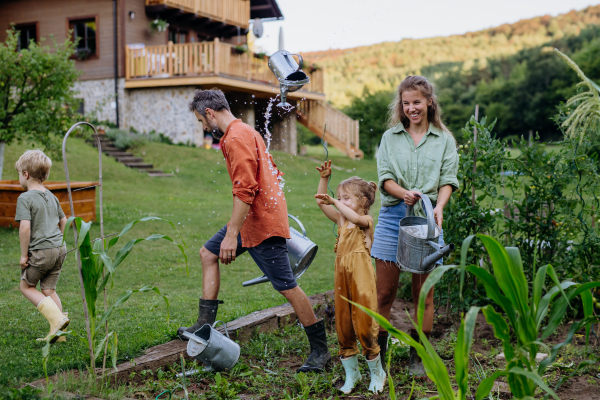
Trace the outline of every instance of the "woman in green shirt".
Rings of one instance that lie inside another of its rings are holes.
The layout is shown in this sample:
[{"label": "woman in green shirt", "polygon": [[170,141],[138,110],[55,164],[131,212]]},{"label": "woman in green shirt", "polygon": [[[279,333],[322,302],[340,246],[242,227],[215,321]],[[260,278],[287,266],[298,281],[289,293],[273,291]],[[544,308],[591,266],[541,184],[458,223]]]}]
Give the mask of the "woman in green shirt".
[{"label": "woman in green shirt", "polygon": [[[379,184],[381,194],[382,204],[371,252],[372,257],[376,259],[377,283],[379,313],[389,319],[392,305],[398,288],[400,269],[396,262],[399,228],[399,221],[406,215],[406,205],[413,205],[415,214],[424,217],[425,213],[418,200],[421,193],[428,195],[434,207],[434,215],[437,225],[441,227],[443,219],[443,209],[448,202],[453,191],[459,187],[457,178],[458,158],[455,139],[441,121],[441,111],[432,86],[423,76],[408,76],[399,86],[396,99],[390,106],[390,128],[383,135],[377,157]],[[433,287],[427,296],[423,327],[424,334],[429,335],[433,325]],[[412,273],[412,292],[414,304],[418,304],[420,290],[428,275]],[[424,376],[425,372],[422,363],[415,350],[411,347],[410,368],[411,375]],[[383,356],[387,347],[388,333],[380,327],[379,342]],[[419,341],[416,331],[411,331],[412,336]],[[416,312],[413,320],[417,321]],[[443,243],[443,235],[439,239]]]}]

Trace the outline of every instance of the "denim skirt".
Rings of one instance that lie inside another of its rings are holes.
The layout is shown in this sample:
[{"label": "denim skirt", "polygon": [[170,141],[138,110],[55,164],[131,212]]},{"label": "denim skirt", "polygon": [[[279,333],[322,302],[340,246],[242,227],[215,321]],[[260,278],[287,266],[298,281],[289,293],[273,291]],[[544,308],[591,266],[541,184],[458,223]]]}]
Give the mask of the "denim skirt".
[{"label": "denim skirt", "polygon": [[[398,267],[397,260],[397,252],[399,232],[399,221],[406,216],[407,207],[403,200],[399,204],[392,206],[381,208],[377,224],[375,228],[374,239],[371,251],[371,256],[377,259],[394,262]],[[438,243],[444,247],[443,234],[443,229],[440,234]],[[441,265],[444,259],[440,259],[437,264]]]}]

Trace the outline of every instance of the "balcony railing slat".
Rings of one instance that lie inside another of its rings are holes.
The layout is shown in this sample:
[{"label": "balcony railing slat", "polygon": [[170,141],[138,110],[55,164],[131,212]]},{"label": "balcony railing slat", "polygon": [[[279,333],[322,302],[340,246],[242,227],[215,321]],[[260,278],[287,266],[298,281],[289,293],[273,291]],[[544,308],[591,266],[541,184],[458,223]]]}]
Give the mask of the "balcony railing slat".
[{"label": "balcony railing slat", "polygon": [[228,23],[232,25],[236,25],[248,29],[250,17],[250,0],[146,0],[146,5],[166,5],[175,8],[219,21]]}]

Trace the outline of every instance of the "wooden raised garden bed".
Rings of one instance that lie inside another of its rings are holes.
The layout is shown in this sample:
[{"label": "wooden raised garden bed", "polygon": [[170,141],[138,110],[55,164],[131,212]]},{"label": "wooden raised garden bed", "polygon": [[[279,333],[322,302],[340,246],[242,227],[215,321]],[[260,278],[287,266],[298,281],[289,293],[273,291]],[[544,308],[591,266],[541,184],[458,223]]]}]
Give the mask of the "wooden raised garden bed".
[{"label": "wooden raised garden bed", "polygon": [[[91,186],[98,185],[98,182],[72,182],[71,186],[75,215],[84,219],[86,221],[96,221],[96,188]],[[18,181],[11,181],[5,180],[0,182],[0,227],[18,227],[19,223],[14,221],[16,210],[17,198],[24,191]],[[70,216],[70,209],[66,182],[44,182],[44,186],[49,190],[57,197],[64,212],[68,216]],[[75,189],[87,188],[80,190]]]}]

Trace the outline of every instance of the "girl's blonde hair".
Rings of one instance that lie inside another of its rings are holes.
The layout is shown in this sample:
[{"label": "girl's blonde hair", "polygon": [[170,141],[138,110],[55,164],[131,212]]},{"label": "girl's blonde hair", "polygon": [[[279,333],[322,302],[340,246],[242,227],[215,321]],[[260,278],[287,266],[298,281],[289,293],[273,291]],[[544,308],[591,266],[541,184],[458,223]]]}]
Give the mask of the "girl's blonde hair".
[{"label": "girl's blonde hair", "polygon": [[424,77],[419,76],[407,76],[398,87],[397,94],[394,100],[389,107],[389,116],[388,125],[391,129],[401,122],[406,130],[410,125],[410,121],[403,110],[402,97],[402,93],[406,91],[417,90],[429,101],[431,101],[431,105],[428,106],[427,117],[428,122],[432,124],[439,129],[448,133],[453,136],[447,127],[443,123],[441,117],[441,109],[432,84]]},{"label": "girl's blonde hair", "polygon": [[15,164],[15,168],[20,174],[24,171],[28,172],[30,177],[43,183],[48,178],[52,163],[51,159],[40,150],[27,150],[18,160]]},{"label": "girl's blonde hair", "polygon": [[340,190],[354,194],[359,199],[360,205],[364,210],[366,215],[368,214],[370,207],[374,204],[377,187],[377,183],[373,182],[368,182],[359,177],[355,176],[342,181],[337,188],[338,197]]}]

